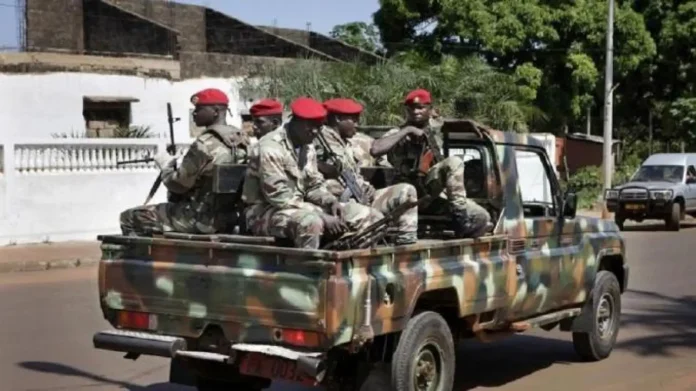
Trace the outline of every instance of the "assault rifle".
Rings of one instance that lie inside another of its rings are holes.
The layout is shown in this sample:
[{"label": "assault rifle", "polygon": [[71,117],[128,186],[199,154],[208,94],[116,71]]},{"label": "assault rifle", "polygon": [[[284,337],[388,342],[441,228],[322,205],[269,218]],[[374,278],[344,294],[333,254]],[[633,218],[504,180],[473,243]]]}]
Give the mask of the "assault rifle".
[{"label": "assault rifle", "polygon": [[345,235],[340,238],[329,243],[323,248],[326,250],[341,251],[346,250],[371,248],[384,239],[387,233],[388,226],[394,222],[406,212],[413,207],[428,203],[432,200],[432,196],[428,195],[420,198],[420,199],[403,204],[393,210],[382,218],[362,230],[355,233],[350,233]]},{"label": "assault rifle", "polygon": [[361,204],[366,205],[368,204],[369,200],[367,200],[363,191],[358,183],[354,172],[348,168],[344,168],[340,158],[332,149],[324,137],[320,129],[316,134],[317,139],[331,160],[330,164],[336,167],[341,167],[342,169],[339,175],[346,189],[340,197],[340,202],[347,202],[351,195]]},{"label": "assault rifle", "polygon": [[[172,155],[176,155],[176,146],[174,136],[174,131],[173,124],[181,119],[179,118],[174,118],[173,116],[171,103],[167,102],[167,113],[170,136],[170,143],[167,147],[167,151]],[[144,205],[147,205],[153,197],[157,191],[162,181],[161,172],[157,177],[151,188],[149,193],[145,201]],[[128,164],[147,163],[154,161],[154,158],[150,157],[145,158],[126,161],[117,162],[117,166]]]},{"label": "assault rifle", "polygon": [[419,157],[416,161],[415,170],[419,175],[426,175],[429,169],[434,165],[444,160],[445,158],[441,152],[436,139],[434,133],[430,128],[426,130],[424,130],[425,136],[422,150]]}]

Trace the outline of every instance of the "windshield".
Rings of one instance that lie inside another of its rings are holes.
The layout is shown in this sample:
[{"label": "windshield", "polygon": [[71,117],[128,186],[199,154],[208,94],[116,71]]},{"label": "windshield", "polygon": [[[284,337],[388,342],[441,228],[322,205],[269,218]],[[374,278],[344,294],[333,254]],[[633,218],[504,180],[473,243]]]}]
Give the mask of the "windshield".
[{"label": "windshield", "polygon": [[676,183],[683,181],[684,167],[676,165],[651,165],[649,166],[641,166],[631,180],[634,182],[645,182],[664,181]]}]

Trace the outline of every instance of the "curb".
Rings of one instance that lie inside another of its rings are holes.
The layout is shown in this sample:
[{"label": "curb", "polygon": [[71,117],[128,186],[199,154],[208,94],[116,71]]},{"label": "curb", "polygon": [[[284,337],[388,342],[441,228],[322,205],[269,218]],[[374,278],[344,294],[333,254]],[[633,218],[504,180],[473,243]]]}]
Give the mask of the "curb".
[{"label": "curb", "polygon": [[57,269],[64,269],[96,266],[99,262],[100,259],[81,259],[76,259],[61,260],[47,261],[18,261],[0,262],[0,274],[8,273],[23,272],[45,271]]}]

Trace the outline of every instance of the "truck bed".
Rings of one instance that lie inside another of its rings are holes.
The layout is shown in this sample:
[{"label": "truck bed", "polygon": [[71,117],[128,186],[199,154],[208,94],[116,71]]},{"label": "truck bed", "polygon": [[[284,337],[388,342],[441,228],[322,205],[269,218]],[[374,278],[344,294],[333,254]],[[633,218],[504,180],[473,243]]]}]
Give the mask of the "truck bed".
[{"label": "truck bed", "polygon": [[[188,338],[196,340],[208,332],[222,333],[225,339],[243,343],[290,345],[311,350],[351,342],[355,328],[365,317],[362,305],[369,285],[374,307],[369,318],[376,319],[381,299],[379,295],[386,280],[381,280],[382,274],[399,276],[394,282],[403,289],[416,289],[415,285],[436,286],[443,283],[432,270],[457,269],[462,277],[479,259],[491,259],[490,268],[500,269],[509,259],[506,236],[490,236],[478,239],[436,240],[422,240],[413,245],[344,251],[309,250],[272,246],[267,238],[250,238],[262,244],[237,243],[246,239],[232,235],[217,236],[197,235],[183,239],[170,237],[154,238],[117,236],[100,236],[103,253],[99,268],[99,288],[101,304],[105,317],[114,327]],[[412,298],[402,293],[395,305],[406,311]],[[382,324],[388,320],[373,321],[376,334],[391,331]],[[394,328],[400,315],[397,310],[388,321]],[[148,318],[137,325],[128,320],[141,315]]]}]

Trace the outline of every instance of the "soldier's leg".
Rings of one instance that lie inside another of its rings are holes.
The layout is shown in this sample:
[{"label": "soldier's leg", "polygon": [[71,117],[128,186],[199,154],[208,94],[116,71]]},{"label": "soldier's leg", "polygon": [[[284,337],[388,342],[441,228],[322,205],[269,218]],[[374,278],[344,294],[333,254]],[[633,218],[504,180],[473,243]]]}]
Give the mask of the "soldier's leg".
[{"label": "soldier's leg", "polygon": [[160,203],[162,204],[146,205],[131,208],[121,213],[120,218],[120,224],[123,235],[138,236],[149,236],[154,233],[158,233],[172,231],[171,223],[168,212],[168,203]]},{"label": "soldier's leg", "polygon": [[[418,197],[416,188],[412,185],[407,183],[402,183],[390,186],[376,191],[372,207],[386,215],[398,207],[408,202],[417,201]],[[416,206],[403,213],[398,220],[397,218],[395,230],[395,245],[401,245],[415,243],[417,240],[418,218],[418,207]]]},{"label": "soldier's leg", "polygon": [[318,249],[320,245],[320,238],[324,231],[324,225],[320,214],[316,211],[304,209],[280,210],[272,214],[268,226],[268,231],[271,236],[281,238],[289,238],[293,240],[295,247],[299,248],[314,249]]},{"label": "soldier's leg", "polygon": [[426,186],[431,194],[435,195],[440,193],[444,189],[452,211],[454,220],[457,227],[457,236],[463,237],[478,236],[481,231],[485,231],[489,227],[491,218],[488,212],[475,202],[467,199],[464,178],[464,162],[460,157],[452,156],[439,163],[432,167],[428,173],[426,180]]},{"label": "soldier's leg", "polygon": [[344,207],[344,219],[350,231],[359,231],[367,227],[385,216],[377,209],[354,202],[342,203]]}]

